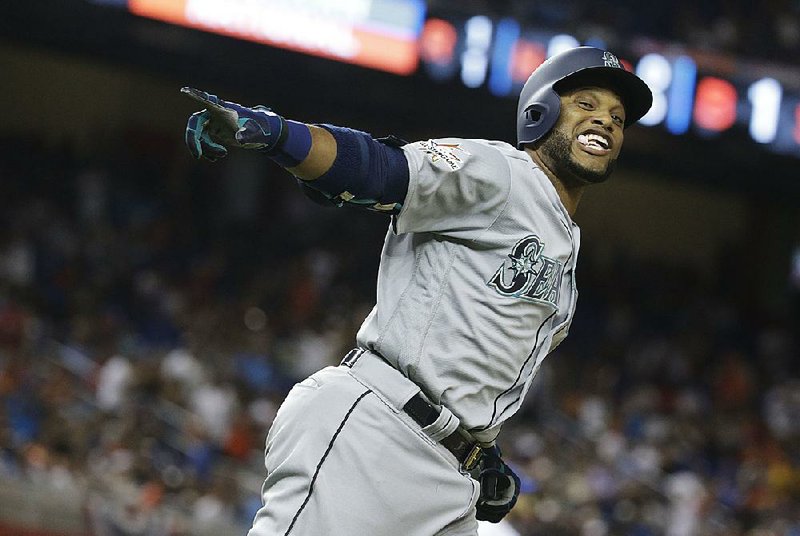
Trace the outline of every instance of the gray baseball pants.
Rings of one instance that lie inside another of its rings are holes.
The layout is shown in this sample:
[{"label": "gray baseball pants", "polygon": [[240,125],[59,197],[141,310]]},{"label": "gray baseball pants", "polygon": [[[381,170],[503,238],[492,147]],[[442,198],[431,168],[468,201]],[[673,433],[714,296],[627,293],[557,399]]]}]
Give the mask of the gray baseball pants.
[{"label": "gray baseball pants", "polygon": [[457,458],[434,439],[452,431],[453,415],[444,407],[438,421],[423,429],[402,410],[403,405],[419,391],[418,387],[376,355],[364,351],[352,366],[327,367],[295,385],[281,406],[267,437],[265,460],[267,475],[262,491],[263,506],[257,513],[248,536],[298,535],[345,536],[476,536],[475,506],[479,492],[479,484],[461,470]]}]

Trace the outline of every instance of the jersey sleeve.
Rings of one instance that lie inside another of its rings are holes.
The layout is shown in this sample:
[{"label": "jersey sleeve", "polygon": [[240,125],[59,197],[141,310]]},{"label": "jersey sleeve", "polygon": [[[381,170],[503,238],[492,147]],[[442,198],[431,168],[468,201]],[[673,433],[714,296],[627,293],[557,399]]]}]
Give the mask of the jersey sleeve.
[{"label": "jersey sleeve", "polygon": [[396,218],[395,228],[398,233],[419,232],[432,232],[467,238],[473,233],[490,227],[507,203],[511,187],[511,171],[505,156],[501,151],[485,142],[455,138],[444,138],[411,143],[403,147],[409,166],[409,181],[408,190],[402,209]]}]

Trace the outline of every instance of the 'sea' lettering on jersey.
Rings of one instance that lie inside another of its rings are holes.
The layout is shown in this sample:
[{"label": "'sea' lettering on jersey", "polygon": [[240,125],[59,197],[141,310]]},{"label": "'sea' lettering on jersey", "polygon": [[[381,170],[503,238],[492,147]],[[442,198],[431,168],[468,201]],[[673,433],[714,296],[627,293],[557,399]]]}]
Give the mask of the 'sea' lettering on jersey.
[{"label": "'sea' lettering on jersey", "polygon": [[563,268],[562,263],[543,255],[544,244],[537,235],[529,235],[516,244],[507,258],[487,284],[492,287],[503,296],[519,298],[525,300],[549,304],[557,308],[559,290]]},{"label": "'sea' lettering on jersey", "polygon": [[432,163],[443,162],[453,171],[460,169],[471,154],[459,144],[448,144],[438,143],[433,140],[419,142],[419,148],[425,152]]}]

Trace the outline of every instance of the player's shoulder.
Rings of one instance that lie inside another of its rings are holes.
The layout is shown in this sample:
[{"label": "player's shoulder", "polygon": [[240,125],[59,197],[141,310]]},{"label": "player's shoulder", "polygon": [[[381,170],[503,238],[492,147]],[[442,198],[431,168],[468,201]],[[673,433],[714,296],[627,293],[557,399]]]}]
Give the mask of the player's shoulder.
[{"label": "player's shoulder", "polygon": [[421,143],[427,143],[434,142],[438,144],[457,145],[501,153],[506,156],[513,157],[524,158],[524,152],[518,150],[513,146],[506,142],[498,140],[483,139],[477,138],[466,138],[449,137],[430,140]]},{"label": "player's shoulder", "polygon": [[502,141],[472,138],[445,137],[418,141],[405,146],[406,151],[412,151],[424,155],[434,163],[449,164],[450,169],[454,171],[471,162],[486,160],[494,161],[496,165],[501,160],[516,159],[524,161],[529,158],[524,152],[518,150],[511,145]]},{"label": "player's shoulder", "polygon": [[504,141],[493,140],[475,139],[477,140],[470,140],[484,145],[502,154],[505,158],[519,160],[528,163],[531,161],[530,156],[524,151],[518,149],[514,146]]}]

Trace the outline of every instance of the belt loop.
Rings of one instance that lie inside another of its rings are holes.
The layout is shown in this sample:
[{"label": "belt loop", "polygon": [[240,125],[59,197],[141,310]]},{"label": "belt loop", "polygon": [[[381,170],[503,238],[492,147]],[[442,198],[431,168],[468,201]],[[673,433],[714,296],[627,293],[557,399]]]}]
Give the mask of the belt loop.
[{"label": "belt loop", "polygon": [[367,349],[359,348],[348,353],[341,364],[350,368],[350,374],[370,389],[396,412],[402,411],[404,406],[413,395],[419,392],[420,388],[376,353]]},{"label": "belt loop", "polygon": [[422,395],[420,387],[407,378],[379,355],[372,351],[361,348],[357,348],[347,353],[341,364],[351,369],[350,374],[374,393],[396,412],[404,412],[422,428],[422,432],[433,441],[437,442],[453,454],[458,461],[462,471],[471,471],[481,459],[482,450],[477,442],[460,425],[460,421],[447,407],[432,404]]},{"label": "belt loop", "polygon": [[363,354],[365,350],[360,348],[355,348],[348,352],[342,360],[341,364],[347,367],[352,368],[353,366]]},{"label": "belt loop", "polygon": [[440,412],[436,420],[428,426],[423,428],[423,432],[427,434],[433,441],[439,442],[446,437],[452,434],[458,427],[460,424],[460,420],[447,408],[441,405]]}]

